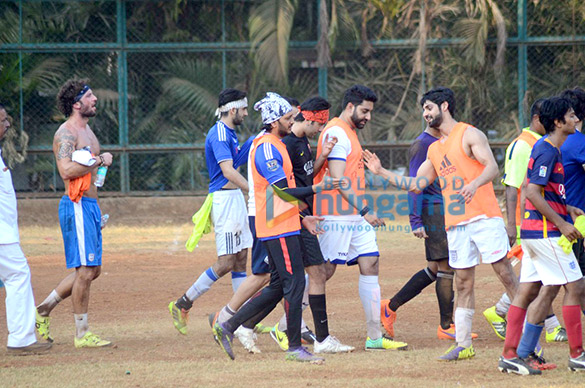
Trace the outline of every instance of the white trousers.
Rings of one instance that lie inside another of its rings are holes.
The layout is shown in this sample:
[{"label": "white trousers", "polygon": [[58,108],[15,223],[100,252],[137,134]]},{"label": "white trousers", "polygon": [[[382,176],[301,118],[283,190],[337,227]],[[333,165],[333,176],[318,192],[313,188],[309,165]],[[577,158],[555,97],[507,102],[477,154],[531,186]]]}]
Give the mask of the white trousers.
[{"label": "white trousers", "polygon": [[12,244],[0,244],[0,279],[4,283],[6,292],[6,307],[7,325],[9,333],[7,346],[12,347],[24,347],[36,342],[35,329],[35,305],[31,282],[31,273],[26,259],[18,243]]}]

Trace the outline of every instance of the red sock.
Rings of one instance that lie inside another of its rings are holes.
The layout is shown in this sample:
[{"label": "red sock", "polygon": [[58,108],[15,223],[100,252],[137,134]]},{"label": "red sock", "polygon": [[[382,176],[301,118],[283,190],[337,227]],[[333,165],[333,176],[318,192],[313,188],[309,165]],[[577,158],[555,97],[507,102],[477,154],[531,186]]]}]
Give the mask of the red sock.
[{"label": "red sock", "polygon": [[504,349],[502,354],[504,358],[509,359],[517,357],[516,350],[519,344],[522,334],[522,330],[527,310],[513,305],[511,305],[507,315],[507,325]]},{"label": "red sock", "polygon": [[563,317],[566,328],[570,350],[570,356],[573,358],[579,357],[583,352],[582,324],[581,319],[581,311],[579,305],[572,305],[570,306],[563,306],[562,310],[563,312]]}]

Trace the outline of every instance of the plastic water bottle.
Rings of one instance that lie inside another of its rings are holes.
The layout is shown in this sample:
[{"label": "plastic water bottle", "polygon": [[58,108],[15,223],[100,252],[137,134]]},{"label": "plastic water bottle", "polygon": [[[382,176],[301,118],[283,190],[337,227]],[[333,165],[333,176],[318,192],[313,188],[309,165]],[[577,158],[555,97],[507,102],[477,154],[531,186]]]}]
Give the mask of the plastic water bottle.
[{"label": "plastic water bottle", "polygon": [[108,167],[104,166],[102,166],[97,169],[97,177],[94,183],[95,186],[98,187],[102,187],[105,181],[105,178],[107,173]]},{"label": "plastic water bottle", "polygon": [[101,218],[101,222],[100,224],[102,230],[106,225],[109,219],[109,214],[103,214]]}]

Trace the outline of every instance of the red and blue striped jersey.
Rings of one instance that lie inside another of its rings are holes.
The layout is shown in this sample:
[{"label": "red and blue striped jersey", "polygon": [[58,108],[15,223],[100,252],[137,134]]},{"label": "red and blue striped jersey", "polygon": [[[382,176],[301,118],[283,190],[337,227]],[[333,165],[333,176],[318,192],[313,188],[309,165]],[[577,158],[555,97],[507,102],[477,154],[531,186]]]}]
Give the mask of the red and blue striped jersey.
[{"label": "red and blue striped jersey", "polygon": [[[527,182],[541,186],[541,192],[549,206],[566,221],[571,222],[567,212],[564,182],[564,170],[560,150],[549,141],[546,135],[536,143],[533,148],[528,166],[527,175]],[[525,212],[521,228],[521,239],[538,239],[561,236],[558,227],[544,217],[527,198],[525,205]]]}]

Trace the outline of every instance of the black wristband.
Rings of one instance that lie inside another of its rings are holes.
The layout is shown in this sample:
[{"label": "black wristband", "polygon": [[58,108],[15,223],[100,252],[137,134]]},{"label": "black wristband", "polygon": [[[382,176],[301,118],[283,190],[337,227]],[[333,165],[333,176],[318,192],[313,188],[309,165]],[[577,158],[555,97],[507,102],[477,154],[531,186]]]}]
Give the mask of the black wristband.
[{"label": "black wristband", "polygon": [[362,217],[369,213],[370,210],[368,206],[366,206],[361,210],[360,211],[360,216],[362,216]]}]

